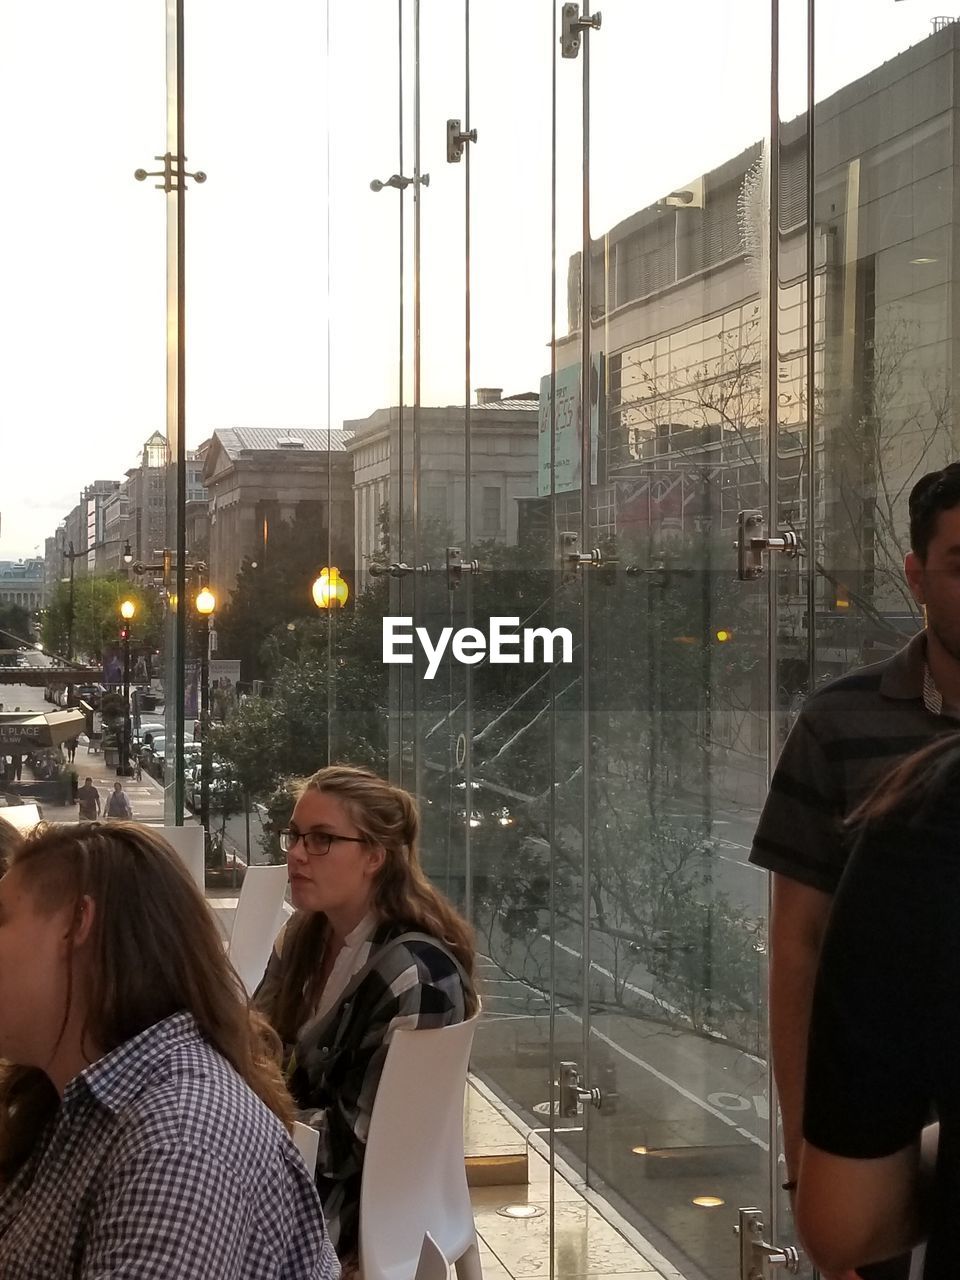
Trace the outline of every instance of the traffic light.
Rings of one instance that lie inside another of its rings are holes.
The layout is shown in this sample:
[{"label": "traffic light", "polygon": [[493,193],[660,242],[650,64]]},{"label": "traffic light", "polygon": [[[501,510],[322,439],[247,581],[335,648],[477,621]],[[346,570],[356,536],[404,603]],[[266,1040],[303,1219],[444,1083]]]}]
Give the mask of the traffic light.
[{"label": "traffic light", "polygon": [[717,628],[714,633],[716,641],[720,643],[726,643],[733,639],[733,633],[731,630],[724,628]]},{"label": "traffic light", "polygon": [[120,628],[120,638],[123,642],[129,639],[129,629],[125,626]]}]

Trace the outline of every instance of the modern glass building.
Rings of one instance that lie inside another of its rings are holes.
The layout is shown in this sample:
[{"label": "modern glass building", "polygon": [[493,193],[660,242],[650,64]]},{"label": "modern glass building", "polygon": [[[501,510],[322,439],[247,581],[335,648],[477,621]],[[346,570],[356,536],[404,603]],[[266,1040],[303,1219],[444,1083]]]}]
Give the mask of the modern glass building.
[{"label": "modern glass building", "polygon": [[[100,474],[120,481],[148,440],[166,537],[108,573],[119,600],[127,573],[155,600],[157,635],[142,638],[165,719],[165,821],[191,822],[196,671],[209,632],[191,604],[202,582],[216,586],[216,764],[243,799],[211,819],[244,858],[276,855],[268,823],[284,812],[284,781],[335,760],[371,765],[420,797],[427,871],[472,919],[482,955],[483,1003],[472,1068],[486,1092],[588,1189],[592,1212],[615,1212],[684,1277],[739,1277],[738,1207],[761,1208],[767,1241],[790,1243],[766,1033],[768,877],[746,861],[770,772],[803,698],[825,680],[892,653],[922,625],[902,576],[908,491],[920,475],[960,456],[952,389],[960,310],[954,260],[960,215],[960,24],[918,0],[681,0],[671,5],[604,0],[601,14],[555,0],[278,0],[271,6],[112,1],[40,31],[27,0],[7,0],[1,56],[8,175],[18,174],[6,256],[6,432],[0,557],[28,561]],[[340,607],[317,608],[311,589],[323,568],[337,568],[350,593]],[[423,632],[385,662],[384,617]],[[521,636],[492,661],[491,618]],[[539,1259],[536,1275],[574,1274],[557,1248]],[[749,537],[781,538],[787,549],[748,555]],[[39,343],[50,384],[32,377]]]}]

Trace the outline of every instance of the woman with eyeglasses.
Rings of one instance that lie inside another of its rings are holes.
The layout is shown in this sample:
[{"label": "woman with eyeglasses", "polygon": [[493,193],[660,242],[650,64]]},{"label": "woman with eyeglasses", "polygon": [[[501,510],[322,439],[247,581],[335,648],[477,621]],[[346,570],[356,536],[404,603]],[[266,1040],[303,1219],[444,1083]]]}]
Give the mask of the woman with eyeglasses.
[{"label": "woman with eyeglasses", "polygon": [[279,935],[264,979],[254,996],[254,1004],[267,1016],[287,1047],[287,1079],[302,1119],[320,1132],[317,1180],[328,1229],[341,1258],[351,1260],[357,1249],[360,1190],[366,1136],[390,1038],[395,1028],[436,1028],[461,1022],[477,1011],[472,930],[445,897],[430,884],[421,868],[418,847],[419,817],[413,797],[368,770],[339,765],[323,768],[302,784],[289,827],[280,832],[281,848],[286,852],[294,915]]}]

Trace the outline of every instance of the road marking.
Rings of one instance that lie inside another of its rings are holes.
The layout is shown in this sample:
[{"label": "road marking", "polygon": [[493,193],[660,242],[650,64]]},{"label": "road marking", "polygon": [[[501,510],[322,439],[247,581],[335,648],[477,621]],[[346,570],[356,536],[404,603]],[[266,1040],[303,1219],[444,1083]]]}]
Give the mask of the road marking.
[{"label": "road marking", "polygon": [[[701,1109],[714,1116],[764,1151],[769,1151],[769,1144],[757,1136],[742,1128],[730,1117],[704,1099],[700,1098],[685,1087],[596,1028],[591,1025],[590,1032],[613,1050],[653,1076],[668,1087]],[[561,1008],[557,1011],[583,1026],[583,1018],[567,1008]],[[547,998],[544,994],[520,979],[515,980],[543,999]],[[572,954],[579,955],[558,941],[556,944]]]}]

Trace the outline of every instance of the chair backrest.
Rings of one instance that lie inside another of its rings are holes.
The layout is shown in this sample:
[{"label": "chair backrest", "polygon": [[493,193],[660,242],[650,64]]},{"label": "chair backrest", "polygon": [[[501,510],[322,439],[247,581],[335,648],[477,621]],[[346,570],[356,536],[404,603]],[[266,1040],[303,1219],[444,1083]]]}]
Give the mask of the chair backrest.
[{"label": "chair backrest", "polygon": [[38,806],[32,802],[19,805],[7,805],[0,808],[0,815],[19,830],[25,832],[31,831],[40,822],[40,814]]},{"label": "chair backrest", "polygon": [[204,861],[204,831],[198,824],[180,826],[163,826],[158,829],[163,838],[171,845],[180,857],[201,893],[205,892]]},{"label": "chair backrest", "polygon": [[265,866],[250,866],[246,869],[235,915],[229,945],[229,958],[240,977],[248,993],[252,994],[263,977],[275,938],[280,926],[279,922],[288,876],[286,864]]},{"label": "chair backrest", "polygon": [[424,1235],[420,1256],[415,1275],[415,1280],[448,1280],[449,1274],[449,1263],[429,1232]]},{"label": "chair backrest", "polygon": [[425,1235],[429,1232],[445,1258],[458,1259],[476,1238],[466,1177],[463,1138],[463,1108],[469,1057],[477,1021],[474,1017],[460,1024],[438,1029],[396,1031],[390,1043],[374,1103],[364,1157],[360,1213],[360,1264],[365,1280],[409,1279],[416,1270]]},{"label": "chair backrest", "polygon": [[309,1172],[312,1176],[315,1172],[319,1148],[319,1132],[312,1127],[298,1121],[294,1122],[292,1138]]}]

